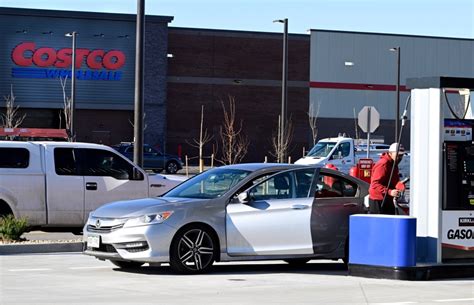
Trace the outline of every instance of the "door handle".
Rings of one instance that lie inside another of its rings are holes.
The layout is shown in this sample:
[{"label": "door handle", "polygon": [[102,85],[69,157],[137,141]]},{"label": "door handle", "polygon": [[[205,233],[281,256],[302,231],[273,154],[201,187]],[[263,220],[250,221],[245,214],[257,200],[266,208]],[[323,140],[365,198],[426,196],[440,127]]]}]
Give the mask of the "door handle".
[{"label": "door handle", "polygon": [[356,207],[359,205],[356,203],[344,203],[343,206],[346,207]]},{"label": "door handle", "polygon": [[309,208],[309,206],[308,205],[298,204],[294,204],[296,205],[292,205],[292,209],[295,209],[300,210]]},{"label": "door handle", "polygon": [[97,190],[97,183],[93,182],[86,182],[86,190]]}]

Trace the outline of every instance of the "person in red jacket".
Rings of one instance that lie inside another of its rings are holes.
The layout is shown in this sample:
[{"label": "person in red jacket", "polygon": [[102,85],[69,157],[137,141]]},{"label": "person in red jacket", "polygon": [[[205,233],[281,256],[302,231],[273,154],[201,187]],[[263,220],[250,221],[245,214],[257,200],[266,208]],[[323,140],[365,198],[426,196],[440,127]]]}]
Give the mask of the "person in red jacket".
[{"label": "person in red jacket", "polygon": [[[379,161],[374,166],[372,170],[370,187],[369,190],[369,214],[384,214],[395,215],[395,207],[393,203],[394,197],[399,197],[400,191],[396,189],[396,185],[399,181],[399,172],[398,165],[402,158],[405,150],[401,144],[397,156],[398,143],[393,143],[389,148],[388,153],[383,153]],[[397,162],[390,183],[388,183],[394,162]]]}]

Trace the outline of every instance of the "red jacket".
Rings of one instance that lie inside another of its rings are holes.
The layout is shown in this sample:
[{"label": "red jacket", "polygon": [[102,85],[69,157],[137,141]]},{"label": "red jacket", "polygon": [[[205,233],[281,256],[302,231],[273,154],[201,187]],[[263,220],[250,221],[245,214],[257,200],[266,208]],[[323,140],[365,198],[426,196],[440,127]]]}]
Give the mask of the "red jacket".
[{"label": "red jacket", "polygon": [[[369,198],[373,200],[383,200],[386,193],[396,188],[396,185],[399,181],[399,174],[398,165],[395,167],[391,182],[388,188],[387,187],[388,182],[394,161],[391,158],[387,153],[383,153],[380,159],[374,166],[372,170],[371,177],[371,181],[369,191]],[[389,195],[386,196],[390,200],[393,198]]]}]

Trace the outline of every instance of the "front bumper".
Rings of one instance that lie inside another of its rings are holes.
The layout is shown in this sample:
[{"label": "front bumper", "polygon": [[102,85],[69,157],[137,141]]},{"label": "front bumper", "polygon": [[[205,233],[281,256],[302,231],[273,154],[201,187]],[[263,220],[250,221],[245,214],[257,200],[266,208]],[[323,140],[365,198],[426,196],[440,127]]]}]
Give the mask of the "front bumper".
[{"label": "front bumper", "polygon": [[[131,261],[143,262],[145,263],[149,262],[153,263],[158,262],[169,262],[169,250],[172,239],[176,233],[176,229],[164,223],[159,224],[147,225],[129,228],[123,228],[107,233],[98,233],[88,231],[86,226],[83,237],[84,245],[84,254],[93,256],[100,259]],[[100,246],[92,248],[87,244],[89,236],[99,236],[100,240]]]}]

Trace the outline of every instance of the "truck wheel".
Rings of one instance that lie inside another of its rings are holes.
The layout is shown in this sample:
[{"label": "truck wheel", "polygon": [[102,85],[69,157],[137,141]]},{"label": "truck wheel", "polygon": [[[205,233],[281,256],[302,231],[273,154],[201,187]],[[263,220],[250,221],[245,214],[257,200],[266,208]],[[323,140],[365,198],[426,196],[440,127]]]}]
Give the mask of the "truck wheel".
[{"label": "truck wheel", "polygon": [[166,165],[166,172],[169,174],[175,174],[178,170],[178,163],[175,161],[169,161]]},{"label": "truck wheel", "polygon": [[9,206],[6,202],[2,201],[0,201],[0,218],[5,217],[5,216],[13,214],[13,213]]},{"label": "truck wheel", "polygon": [[170,266],[172,270],[179,273],[192,274],[207,272],[212,266],[215,260],[215,256],[217,244],[212,237],[213,235],[209,229],[203,226],[196,225],[178,232],[174,238],[170,248]]},{"label": "truck wheel", "polygon": [[128,261],[123,261],[111,260],[112,263],[116,266],[122,269],[135,269],[141,267],[144,263]]}]

